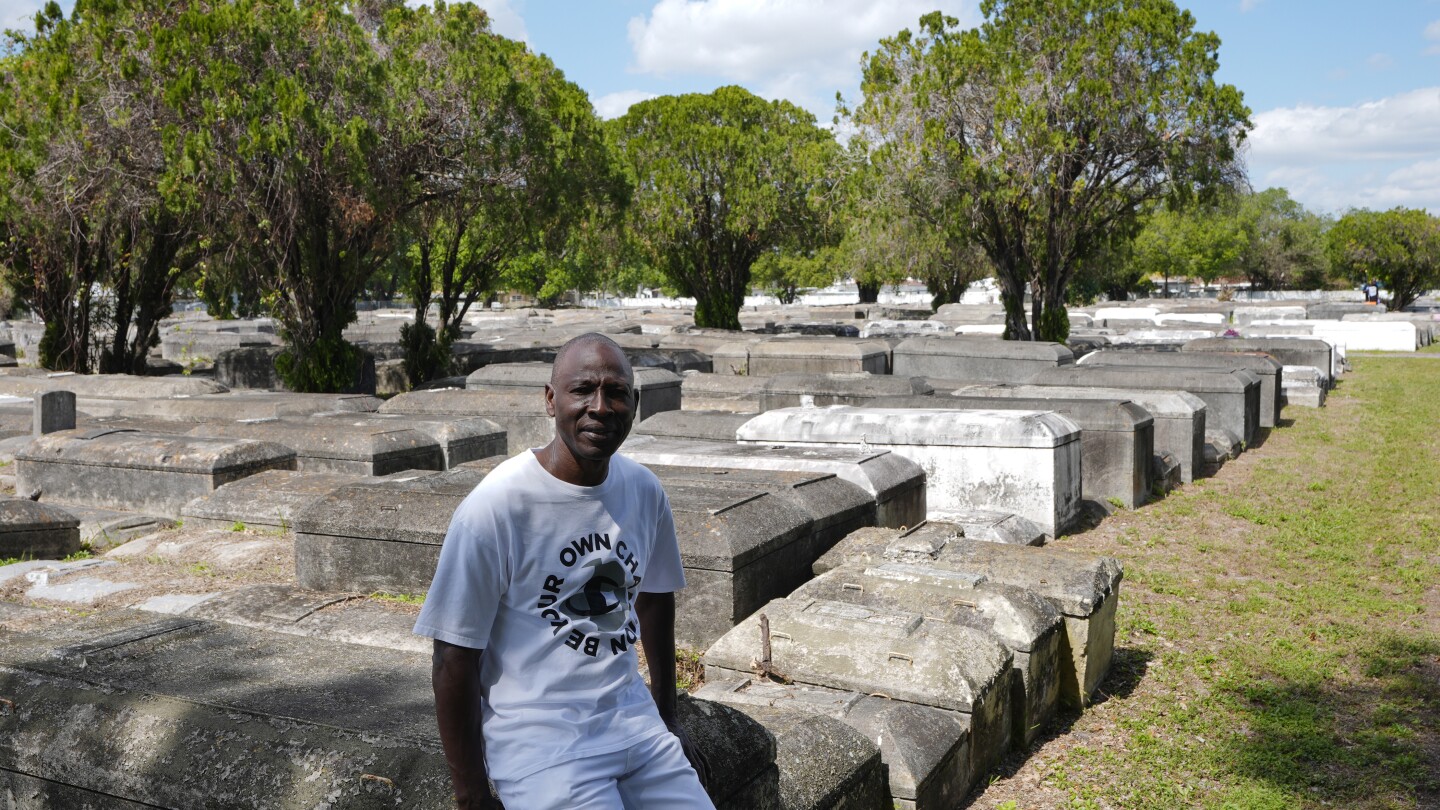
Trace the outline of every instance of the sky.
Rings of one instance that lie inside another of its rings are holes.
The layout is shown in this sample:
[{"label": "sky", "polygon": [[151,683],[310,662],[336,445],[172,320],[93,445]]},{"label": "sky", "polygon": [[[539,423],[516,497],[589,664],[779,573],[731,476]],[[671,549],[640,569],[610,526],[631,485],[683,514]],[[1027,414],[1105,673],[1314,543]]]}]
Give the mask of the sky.
[{"label": "sky", "polygon": [[[1239,87],[1252,112],[1246,159],[1251,183],[1257,190],[1279,186],[1311,209],[1337,215],[1351,208],[1416,207],[1440,215],[1440,0],[1373,0],[1365,4],[1328,0],[1178,0],[1196,19],[1198,29],[1217,32],[1221,39],[1219,80]],[[972,26],[981,20],[978,0],[478,0],[491,14],[495,31],[524,41],[553,60],[571,80],[587,91],[602,117],[620,116],[631,103],[658,95],[707,91],[735,83],[767,98],[784,98],[808,109],[826,126],[834,115],[836,93],[857,102],[861,55],[936,7]],[[0,0],[0,27],[26,27],[42,0]]]}]

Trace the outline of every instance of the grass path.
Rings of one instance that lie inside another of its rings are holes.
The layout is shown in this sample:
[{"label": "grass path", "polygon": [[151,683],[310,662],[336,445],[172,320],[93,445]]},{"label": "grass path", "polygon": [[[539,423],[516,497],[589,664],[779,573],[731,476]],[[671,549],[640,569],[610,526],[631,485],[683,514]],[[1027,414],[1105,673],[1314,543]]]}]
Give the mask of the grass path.
[{"label": "grass path", "polygon": [[1098,705],[1073,718],[1028,753],[1016,757],[969,806],[976,808],[1440,808],[1440,367],[1431,358],[1359,358],[1324,410],[1286,409],[1293,422],[1218,473],[1140,510],[1113,516],[1096,529],[1056,541],[1057,547],[1116,556],[1126,564],[1115,664]]}]

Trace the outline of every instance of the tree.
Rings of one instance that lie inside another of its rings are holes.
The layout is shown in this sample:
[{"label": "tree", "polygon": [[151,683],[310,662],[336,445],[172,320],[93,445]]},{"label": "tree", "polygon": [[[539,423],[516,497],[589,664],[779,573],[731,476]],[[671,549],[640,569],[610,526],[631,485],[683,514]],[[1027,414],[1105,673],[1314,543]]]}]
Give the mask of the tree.
[{"label": "tree", "polygon": [[396,225],[419,200],[417,166],[433,144],[424,138],[406,138],[389,85],[384,49],[375,32],[362,27],[342,0],[237,0],[221,3],[173,2],[174,23],[155,39],[154,64],[178,123],[164,133],[170,168],[165,181],[187,192],[217,230],[229,234],[233,248],[254,258],[231,266],[264,269],[253,281],[277,321],[286,344],[276,366],[288,386],[297,391],[332,391],[350,389],[357,377],[359,352],[343,339],[343,329],[355,319],[355,301],[376,268],[388,258]]},{"label": "tree", "polygon": [[144,373],[149,350],[159,342],[159,321],[169,313],[178,285],[203,257],[197,209],[162,181],[170,166],[163,138],[177,123],[150,68],[152,46],[173,19],[165,4],[129,4],[80,0],[67,20],[53,2],[37,16],[34,35],[14,34],[0,74],[0,169],[11,181],[0,195],[0,261],[11,284],[46,324],[38,357],[42,366],[62,370]]},{"label": "tree", "polygon": [[1231,199],[1214,206],[1193,206],[1179,211],[1164,205],[1157,207],[1145,220],[1131,247],[1131,260],[1134,266],[1148,277],[1161,277],[1167,288],[1171,278],[1199,279],[1207,283],[1238,272],[1248,244],[1247,233],[1237,214],[1238,206]]},{"label": "tree", "polygon": [[[407,288],[415,302],[416,320],[403,337],[417,354],[408,366],[413,382],[420,382],[420,357],[446,356],[472,303],[494,291],[508,265],[544,268],[548,258],[564,253],[571,229],[598,207],[622,205],[628,191],[587,96],[544,57],[530,53],[524,45],[490,33],[485,12],[472,4],[438,4],[413,10],[401,7],[387,13],[381,31],[389,50],[391,93],[399,102],[405,137],[432,145],[421,169],[421,202],[406,221]],[[438,334],[424,322],[431,301],[438,305]]]},{"label": "tree", "polygon": [[814,250],[817,233],[823,233],[824,207],[833,185],[826,176],[839,147],[831,135],[815,125],[813,115],[785,101],[769,102],[733,85],[710,93],[662,97],[637,104],[611,124],[616,145],[633,176],[636,190],[627,222],[639,249],[686,295],[696,297],[695,324],[705,327],[740,329],[738,313],[750,286],[752,265],[764,255],[777,249]]},{"label": "tree", "polygon": [[1407,307],[1426,291],[1440,287],[1440,218],[1428,215],[1424,210],[1396,208],[1380,212],[1362,210],[1349,212],[1339,219],[1327,234],[1327,251],[1333,267],[1356,283],[1372,280],[1377,281],[1391,293],[1391,308],[1398,311]]},{"label": "tree", "polygon": [[[994,265],[1006,310],[1007,338],[1063,340],[1069,330],[1063,302],[1071,278],[1115,236],[1134,232],[1143,208],[1167,196],[1181,202],[1236,182],[1235,154],[1249,121],[1238,90],[1216,83],[1218,37],[1194,31],[1194,18],[1167,0],[984,0],[980,6],[987,20],[977,30],[961,31],[956,20],[934,12],[920,19],[920,36],[906,30],[887,40],[864,63],[862,89],[866,99],[851,117],[873,160],[918,216],[943,217],[942,226],[979,245]],[[1034,296],[1028,324],[1022,307],[1027,284]]]},{"label": "tree", "polygon": [[1243,195],[1239,202],[1237,216],[1246,235],[1246,246],[1239,259],[1240,268],[1248,278],[1252,289],[1272,290],[1285,288],[1319,289],[1328,285],[1328,262],[1325,250],[1324,232],[1328,223],[1323,217],[1308,211],[1282,188],[1272,188],[1264,191]]}]

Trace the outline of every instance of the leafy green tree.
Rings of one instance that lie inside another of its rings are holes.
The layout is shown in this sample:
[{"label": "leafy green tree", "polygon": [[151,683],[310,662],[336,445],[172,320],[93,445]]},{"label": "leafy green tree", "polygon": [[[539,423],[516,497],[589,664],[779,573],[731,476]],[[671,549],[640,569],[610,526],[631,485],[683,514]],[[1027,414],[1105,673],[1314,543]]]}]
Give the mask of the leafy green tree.
[{"label": "leafy green tree", "polygon": [[1237,216],[1246,234],[1246,246],[1239,259],[1240,268],[1254,289],[1319,289],[1328,285],[1328,264],[1324,235],[1328,224],[1325,218],[1306,209],[1282,188],[1273,188],[1243,196],[1239,202]]},{"label": "leafy green tree", "polygon": [[144,373],[148,351],[159,342],[159,321],[170,313],[176,289],[204,254],[197,211],[163,181],[172,161],[164,147],[164,137],[177,123],[149,66],[152,48],[169,23],[169,8],[160,4],[78,1],[68,20],[52,2],[37,17],[35,34],[12,33],[7,56],[0,65],[0,170],[11,180],[0,193],[0,261],[9,283],[46,324],[38,358],[45,368]]},{"label": "leafy green tree", "polygon": [[1131,250],[1131,261],[1136,268],[1148,276],[1163,278],[1167,287],[1171,278],[1198,279],[1208,283],[1239,272],[1242,258],[1248,246],[1248,235],[1232,200],[1226,204],[1211,206],[1194,206],[1178,211],[1163,205],[1152,212],[1135,238]]},{"label": "leafy green tree", "polygon": [[711,93],[661,97],[637,104],[611,124],[616,145],[633,175],[636,189],[627,223],[641,252],[672,281],[682,294],[696,298],[695,322],[698,326],[740,329],[738,313],[751,284],[752,266],[763,256],[778,249],[800,251],[818,248],[818,235],[825,233],[825,211],[833,185],[828,176],[839,148],[832,135],[816,126],[812,114],[785,101],[767,102],[739,87],[722,87]]},{"label": "leafy green tree", "polygon": [[178,123],[164,133],[169,162],[165,182],[202,207],[216,229],[244,242],[261,274],[254,279],[287,344],[276,365],[287,385],[297,391],[330,391],[350,389],[357,377],[360,353],[343,339],[343,329],[355,319],[355,301],[376,268],[388,258],[396,224],[419,200],[418,166],[433,145],[428,139],[411,137],[389,86],[385,49],[374,32],[361,26],[342,0],[238,0],[214,3],[182,0],[169,4],[174,22],[157,36],[152,59]]},{"label": "leafy green tree", "polygon": [[1356,283],[1374,279],[1390,292],[1392,310],[1403,310],[1426,291],[1440,288],[1440,219],[1418,209],[1395,208],[1387,211],[1358,210],[1349,212],[1339,219],[1327,233],[1327,251],[1333,267]]},{"label": "leafy green tree", "polygon": [[[863,65],[863,102],[850,117],[876,165],[919,215],[943,218],[944,231],[963,235],[981,247],[995,268],[1006,310],[1008,338],[1063,340],[1069,331],[1063,303],[1069,281],[1116,236],[1135,232],[1144,208],[1166,196],[1182,202],[1234,183],[1239,172],[1234,156],[1249,121],[1238,90],[1215,82],[1219,38],[1195,30],[1193,16],[1165,0],[983,0],[984,23],[976,30],[960,30],[957,20],[933,13],[921,18],[919,36],[907,30],[885,40]],[[1027,283],[1034,297],[1028,323],[1022,306]]]},{"label": "leafy green tree", "polygon": [[[386,12],[380,34],[388,45],[392,95],[400,102],[399,118],[407,123],[402,136],[431,146],[421,171],[422,200],[407,220],[408,289],[416,306],[416,320],[407,339],[421,355],[431,354],[428,344],[445,356],[473,302],[493,293],[508,266],[512,277],[538,278],[536,293],[546,286],[543,270],[571,244],[570,231],[600,207],[622,205],[628,189],[587,96],[544,57],[491,32],[485,12],[473,4],[437,4],[413,10],[401,8]],[[432,300],[438,308],[438,335],[424,320]],[[411,379],[419,383],[418,363],[411,363]],[[588,224],[600,223],[598,214]]]}]

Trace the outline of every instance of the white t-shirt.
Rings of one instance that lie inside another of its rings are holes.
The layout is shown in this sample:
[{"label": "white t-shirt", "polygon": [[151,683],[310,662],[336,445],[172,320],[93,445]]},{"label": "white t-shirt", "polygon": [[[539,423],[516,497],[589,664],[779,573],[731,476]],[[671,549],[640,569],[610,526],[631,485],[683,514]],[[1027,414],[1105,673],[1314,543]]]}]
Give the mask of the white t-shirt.
[{"label": "white t-shirt", "polygon": [[640,630],[633,606],[637,592],[665,593],[685,587],[670,505],[654,473],[619,454],[611,458],[607,479],[595,488],[572,485],[553,477],[529,450],[497,466],[456,509],[444,541],[436,573],[415,628],[417,634],[485,652],[482,659],[483,721],[487,764],[492,778],[517,780],[558,761],[620,750],[665,729],[654,703],[639,674],[635,650]]}]

